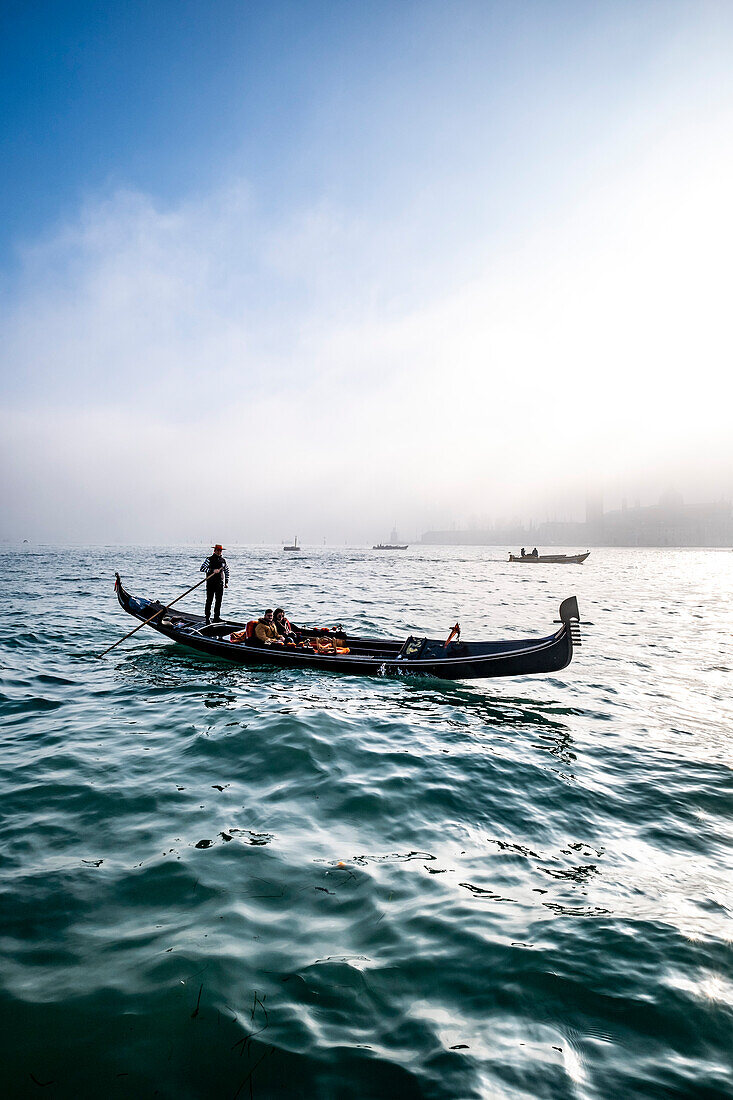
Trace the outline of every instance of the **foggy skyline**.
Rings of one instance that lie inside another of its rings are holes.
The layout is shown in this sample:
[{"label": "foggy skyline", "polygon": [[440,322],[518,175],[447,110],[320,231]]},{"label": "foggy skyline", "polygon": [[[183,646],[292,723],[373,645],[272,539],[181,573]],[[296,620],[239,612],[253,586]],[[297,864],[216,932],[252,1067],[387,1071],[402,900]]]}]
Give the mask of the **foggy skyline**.
[{"label": "foggy skyline", "polygon": [[729,259],[732,243],[733,10],[728,4],[408,3],[239,5],[225,2],[205,11],[184,3],[171,26],[165,9],[132,4],[127,19],[114,7],[18,10],[7,19],[3,38],[1,150],[8,168],[0,193],[6,215],[0,241],[2,539],[117,542],[237,541],[383,541],[395,523],[404,539],[453,524],[582,517],[588,492],[601,492],[609,508],[676,490],[691,502],[733,497]]}]

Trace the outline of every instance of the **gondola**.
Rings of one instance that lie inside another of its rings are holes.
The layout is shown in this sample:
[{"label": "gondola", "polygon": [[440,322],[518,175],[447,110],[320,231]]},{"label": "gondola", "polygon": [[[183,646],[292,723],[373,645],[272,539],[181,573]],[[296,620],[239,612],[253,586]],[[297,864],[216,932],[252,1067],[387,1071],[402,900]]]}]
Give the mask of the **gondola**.
[{"label": "gondola", "polygon": [[545,563],[556,564],[581,564],[586,560],[590,553],[590,551],[581,554],[573,555],[560,554],[554,555],[535,555],[531,554],[519,555],[509,554],[509,561],[515,563],[537,563],[541,564]]},{"label": "gondola", "polygon": [[338,628],[329,631],[315,628],[302,632],[301,647],[257,646],[231,639],[246,630],[246,624],[229,620],[207,625],[203,617],[167,608],[159,602],[128,594],[117,573],[115,587],[120,605],[126,612],[143,621],[150,619],[149,626],[171,640],[198,651],[239,664],[326,670],[355,675],[415,674],[432,676],[447,680],[476,679],[558,672],[571,662],[574,647],[580,644],[579,615],[576,596],[562,601],[558,629],[547,637],[499,641],[471,642],[458,639],[449,641],[410,636],[405,639],[379,639],[354,636]]}]

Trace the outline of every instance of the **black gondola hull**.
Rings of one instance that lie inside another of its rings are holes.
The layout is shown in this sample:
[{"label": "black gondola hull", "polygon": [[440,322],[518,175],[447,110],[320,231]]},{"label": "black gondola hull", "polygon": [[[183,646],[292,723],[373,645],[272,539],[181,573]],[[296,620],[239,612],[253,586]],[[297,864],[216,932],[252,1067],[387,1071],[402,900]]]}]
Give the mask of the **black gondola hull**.
[{"label": "black gondola hull", "polygon": [[559,672],[572,660],[574,644],[579,644],[576,602],[568,600],[562,605],[575,604],[575,619],[563,614],[560,628],[551,635],[543,638],[487,642],[452,643],[447,648],[438,640],[425,640],[425,659],[412,659],[401,656],[404,641],[391,639],[370,639],[345,636],[349,654],[325,654],[283,647],[253,646],[226,640],[230,632],[244,630],[245,623],[229,621],[208,627],[201,616],[180,613],[157,602],[129,595],[117,574],[116,587],[119,603],[126,612],[143,621],[153,617],[147,625],[165,637],[188,648],[238,664],[313,669],[356,675],[424,675],[451,680],[522,676]]}]

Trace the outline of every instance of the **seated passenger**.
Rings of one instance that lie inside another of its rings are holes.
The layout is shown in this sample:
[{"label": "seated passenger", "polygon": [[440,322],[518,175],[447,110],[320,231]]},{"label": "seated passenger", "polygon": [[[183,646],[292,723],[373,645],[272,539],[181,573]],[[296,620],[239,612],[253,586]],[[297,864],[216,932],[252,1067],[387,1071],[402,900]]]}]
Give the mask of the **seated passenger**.
[{"label": "seated passenger", "polygon": [[297,628],[290,623],[285,614],[283,608],[276,608],[274,614],[274,622],[279,636],[283,637],[287,641],[294,641],[298,632]]},{"label": "seated passenger", "polygon": [[263,617],[258,620],[255,625],[251,641],[255,644],[264,645],[269,645],[280,640],[277,628],[274,622],[273,613],[272,609],[267,609]]},{"label": "seated passenger", "polygon": [[532,556],[536,558],[539,556],[537,548],[535,547],[532,552]]}]

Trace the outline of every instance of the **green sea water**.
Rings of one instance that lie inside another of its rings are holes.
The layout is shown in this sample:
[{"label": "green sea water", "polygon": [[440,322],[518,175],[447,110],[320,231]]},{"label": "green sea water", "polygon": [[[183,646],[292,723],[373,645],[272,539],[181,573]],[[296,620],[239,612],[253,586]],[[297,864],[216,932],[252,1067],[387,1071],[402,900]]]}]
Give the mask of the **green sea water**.
[{"label": "green sea water", "polygon": [[[363,634],[446,636],[457,618],[467,639],[549,634],[563,597],[578,595],[584,644],[561,675],[451,684],[425,678],[369,678],[232,666],[170,644],[145,628],[100,661],[96,655],[133,626],[112,592],[116,569],[131,593],[167,601],[195,582],[206,547],[62,548],[29,544],[2,549],[0,805],[0,1084],[6,1097],[333,1098],[717,1098],[733,1096],[732,802],[733,554],[720,551],[595,549],[583,567],[509,565],[504,548],[417,547],[391,554],[364,549],[235,547],[226,551],[232,574],[223,612],[241,620],[279,603],[296,623],[342,624]],[[201,589],[180,606],[202,611]]]}]

